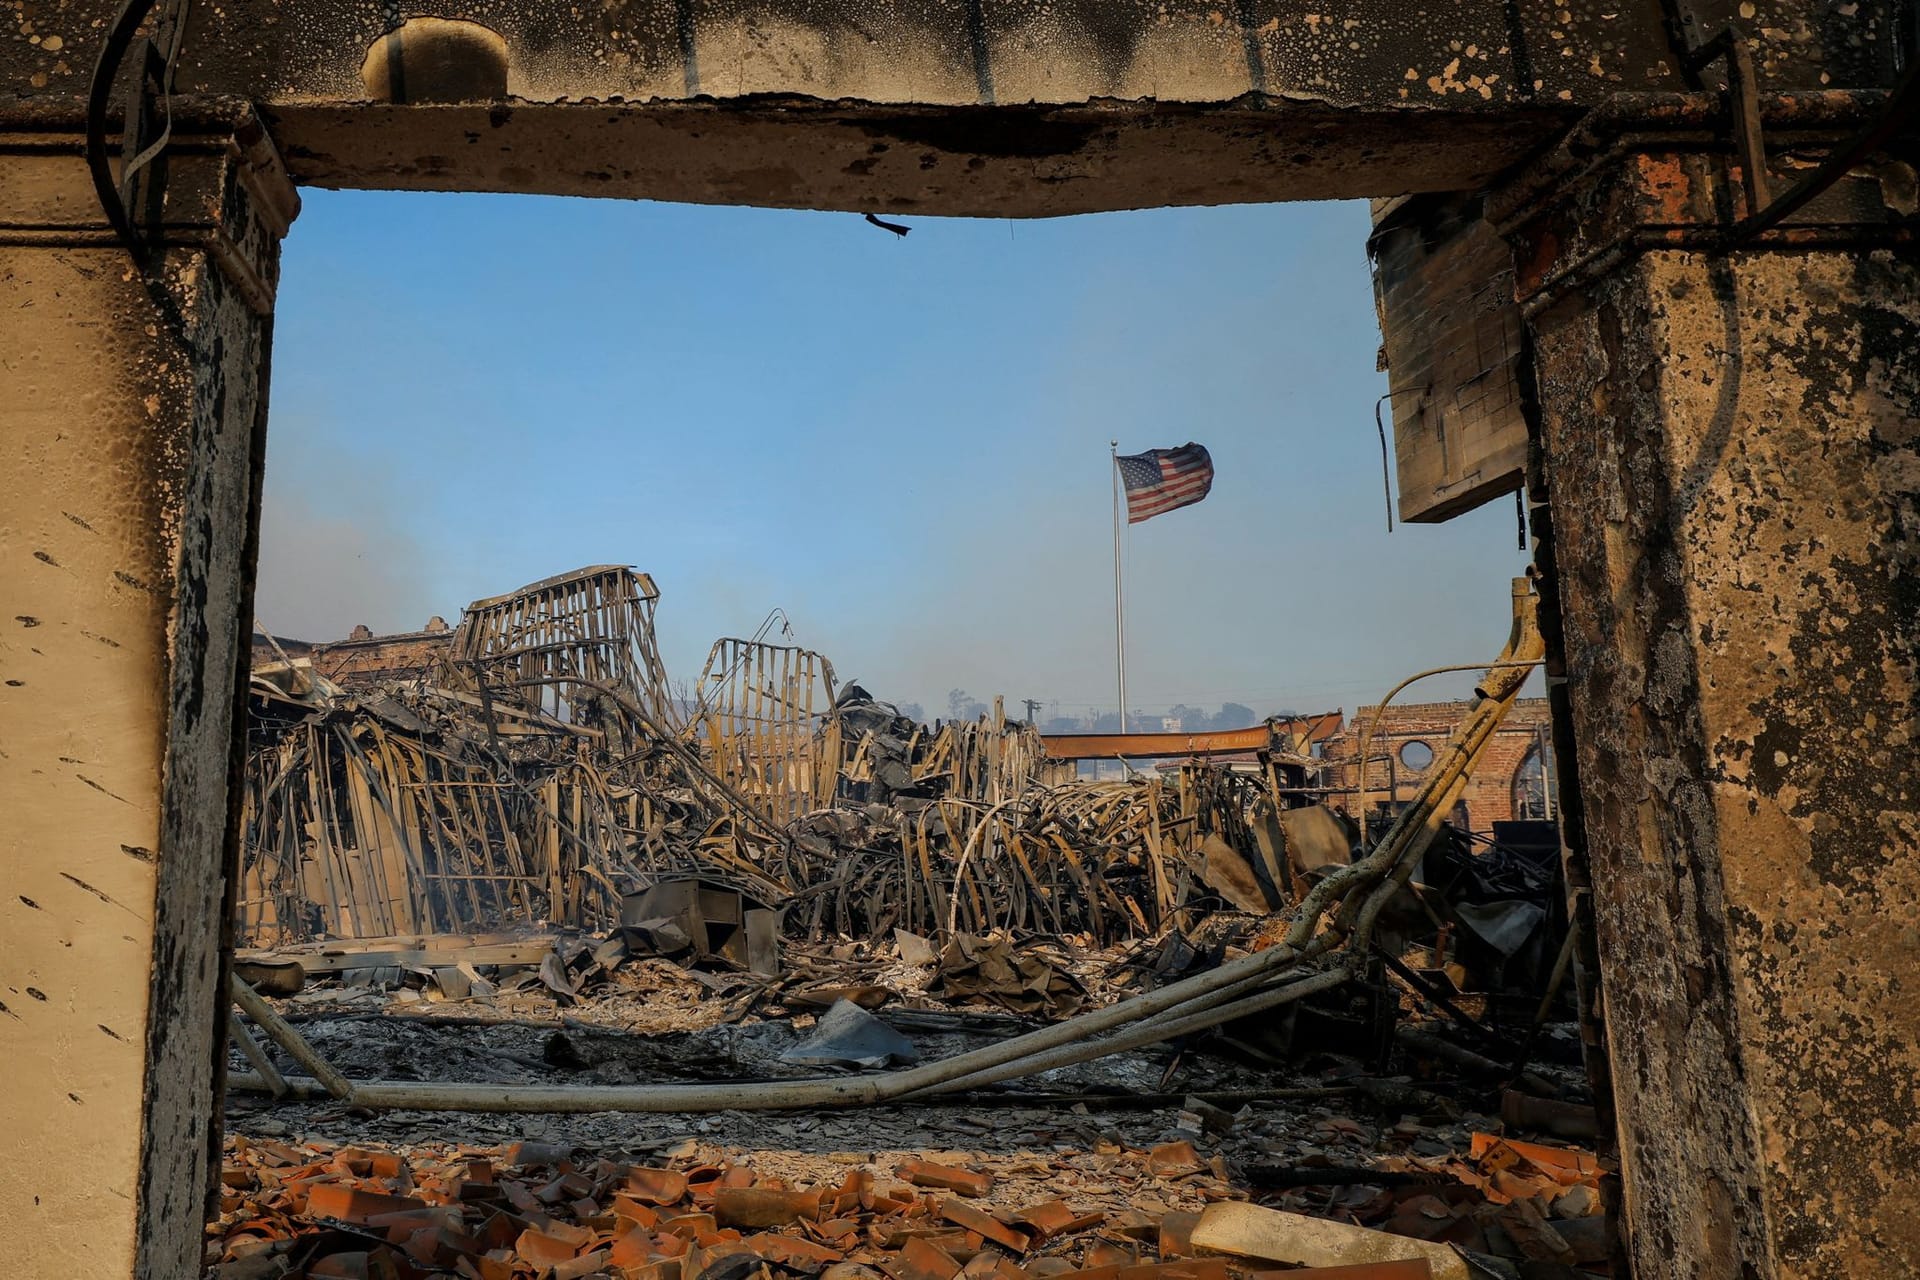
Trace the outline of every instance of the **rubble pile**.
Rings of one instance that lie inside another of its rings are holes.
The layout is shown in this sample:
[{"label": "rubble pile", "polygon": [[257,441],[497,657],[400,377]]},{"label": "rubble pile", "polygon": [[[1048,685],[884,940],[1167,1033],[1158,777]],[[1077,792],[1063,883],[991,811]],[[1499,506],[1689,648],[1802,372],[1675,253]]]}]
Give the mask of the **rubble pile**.
[{"label": "rubble pile", "polygon": [[[495,1147],[433,1145],[399,1148],[239,1137],[227,1140],[220,1214],[209,1228],[209,1263],[217,1280],[453,1275],[478,1280],[717,1280],[784,1277],[870,1280],[1246,1280],[1281,1265],[1310,1267],[1377,1264],[1376,1280],[1511,1274],[1605,1274],[1606,1244],[1597,1191],[1599,1168],[1590,1154],[1478,1134],[1462,1155],[1385,1154],[1364,1167],[1318,1162],[1237,1169],[1181,1138],[1142,1149],[1106,1139],[1081,1154],[1067,1149],[989,1159],[876,1158],[842,1153],[775,1173],[779,1160],[682,1141],[662,1163],[624,1162],[537,1140]],[[1322,1127],[1337,1139],[1363,1130],[1335,1120]]]},{"label": "rubble pile", "polygon": [[456,629],[410,637],[384,668],[373,636],[361,641],[337,681],[291,657],[255,666],[238,925],[243,942],[262,947],[311,940],[454,934],[527,925],[604,930],[621,923],[625,898],[674,875],[721,880],[783,911],[793,936],[882,937],[892,930],[1083,934],[1101,943],[1156,934],[1183,910],[1280,905],[1289,894],[1276,822],[1278,773],[1253,778],[1194,764],[1170,778],[1082,782],[1046,754],[1033,727],[997,714],[977,722],[923,726],[836,676],[820,654],[759,639],[718,641],[693,698],[673,697],[652,638],[656,590],[646,576],[603,565],[471,604]]}]

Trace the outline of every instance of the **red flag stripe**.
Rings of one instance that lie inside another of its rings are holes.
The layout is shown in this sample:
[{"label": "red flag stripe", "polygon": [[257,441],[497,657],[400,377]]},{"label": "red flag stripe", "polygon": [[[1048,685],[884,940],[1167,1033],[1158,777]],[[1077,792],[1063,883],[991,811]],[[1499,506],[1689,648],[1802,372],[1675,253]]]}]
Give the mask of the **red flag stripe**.
[{"label": "red flag stripe", "polygon": [[1140,491],[1137,496],[1144,502],[1150,503],[1168,495],[1207,489],[1211,483],[1211,476],[1201,475],[1159,486],[1150,491]]},{"label": "red flag stripe", "polygon": [[1211,477],[1201,476],[1179,484],[1158,489],[1152,496],[1142,497],[1135,505],[1142,509],[1151,509],[1173,505],[1193,495],[1205,492],[1210,487]]}]

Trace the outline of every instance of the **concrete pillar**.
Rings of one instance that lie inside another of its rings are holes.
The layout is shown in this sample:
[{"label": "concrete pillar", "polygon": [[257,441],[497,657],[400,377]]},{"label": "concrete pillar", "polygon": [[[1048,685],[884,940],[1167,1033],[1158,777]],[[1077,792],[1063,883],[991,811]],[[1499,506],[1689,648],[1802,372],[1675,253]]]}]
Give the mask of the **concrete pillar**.
[{"label": "concrete pillar", "polygon": [[[1920,268],[1896,216],[1911,207],[1914,173],[1895,163],[1857,171],[1782,230],[1733,248],[1723,231],[1745,208],[1716,120],[1665,121],[1693,132],[1649,137],[1647,119],[1587,133],[1493,206],[1515,249],[1538,398],[1536,471],[1551,518],[1565,690],[1571,705],[1624,1179],[1624,1226],[1637,1280],[1763,1280],[1920,1275],[1920,1219],[1910,1181],[1920,1162],[1920,437]],[[1793,133],[1792,102],[1769,105],[1769,136],[1799,151],[1774,177],[1776,191],[1810,168],[1823,140]]]},{"label": "concrete pillar", "polygon": [[0,1049],[0,1127],[11,1155],[0,1167],[0,1256],[21,1276],[191,1276],[200,1272],[202,1217],[217,1168],[222,963],[233,833],[229,778],[237,759],[266,406],[266,373],[279,240],[299,203],[259,126],[243,111],[222,120],[176,120],[167,161],[163,267],[151,287],[107,228],[71,127],[0,135],[0,583]]}]

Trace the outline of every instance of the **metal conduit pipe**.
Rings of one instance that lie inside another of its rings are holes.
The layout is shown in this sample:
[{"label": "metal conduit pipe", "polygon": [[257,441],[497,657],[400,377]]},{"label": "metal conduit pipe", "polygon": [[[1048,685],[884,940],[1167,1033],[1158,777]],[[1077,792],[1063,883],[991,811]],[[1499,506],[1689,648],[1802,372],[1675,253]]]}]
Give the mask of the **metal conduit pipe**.
[{"label": "metal conduit pipe", "polygon": [[1098,1040],[1049,1051],[908,1095],[906,1101],[952,1091],[982,1087],[1174,1039],[1274,1008],[1351,981],[1352,972],[1344,966],[1179,1017],[1162,1016]]},{"label": "metal conduit pipe", "polygon": [[[1261,975],[1194,999],[1168,1011],[1137,1021],[1107,1036],[1025,1055],[1011,1063],[971,1073],[964,1077],[906,1095],[911,1098],[926,1097],[987,1082],[1013,1079],[1162,1041],[1187,1033],[1179,1028],[1193,1025],[1196,1019],[1225,1006],[1241,1003],[1263,992],[1275,990],[1271,975]],[[1230,1013],[1205,1025],[1212,1026],[1242,1015]],[[1289,991],[1296,983],[1284,984]]]},{"label": "metal conduit pipe", "polygon": [[[1335,895],[1347,901],[1352,887],[1373,884],[1405,862],[1409,864],[1418,856],[1406,857],[1409,842],[1433,807],[1420,805],[1442,781],[1450,781],[1479,754],[1477,746],[1469,756],[1453,751],[1408,810],[1404,811],[1375,848],[1358,860],[1335,871],[1315,886],[1303,903],[1287,939],[1287,945],[1302,948]],[[1536,627],[1536,598],[1529,578],[1512,580],[1510,633],[1507,641],[1482,684],[1501,692],[1497,710],[1481,703],[1469,718],[1469,726],[1491,712],[1497,723],[1522,685],[1530,663],[1517,666],[1514,659],[1543,645]],[[1457,743],[1466,741],[1468,725],[1463,725],[1452,740]]]},{"label": "metal conduit pipe", "polygon": [[[1402,812],[1381,845],[1388,852],[1386,878],[1394,888],[1405,883],[1466,786],[1472,768],[1501,719],[1505,705],[1475,709],[1453,739],[1442,767],[1434,772],[1418,797]],[[1352,896],[1343,901],[1340,919],[1341,925],[1357,929],[1362,918],[1369,933],[1373,919],[1390,895],[1377,893],[1357,902]]]},{"label": "metal conduit pipe", "polygon": [[[1362,724],[1356,757],[1360,767],[1360,779],[1355,802],[1357,811],[1365,815],[1373,792],[1367,778],[1372,738],[1387,709],[1398,695],[1412,684],[1436,675],[1484,669],[1491,676],[1501,668],[1516,664],[1497,659],[1491,668],[1478,664],[1453,664],[1428,668],[1407,677],[1389,691],[1374,707],[1374,716]],[[1543,658],[1532,658],[1521,664],[1530,670],[1542,662]]]},{"label": "metal conduit pipe", "polygon": [[1273,984],[1265,976],[1238,983],[1206,996],[1200,997],[1176,1009],[1150,1017],[1132,1025],[1136,1029],[1162,1026],[1170,1022],[1232,1001],[1241,999],[1267,989]]},{"label": "metal conduit pipe", "polygon": [[1530,582],[1523,578],[1513,581],[1513,622],[1507,644],[1476,690],[1476,700],[1427,773],[1421,790],[1400,814],[1380,844],[1384,848],[1417,836],[1418,829],[1427,823],[1433,813],[1447,811],[1448,801],[1466,781],[1491,735],[1505,715],[1543,649],[1543,641],[1537,629]]},{"label": "metal conduit pipe", "polygon": [[1406,883],[1470,778],[1471,772],[1527,680],[1533,660],[1544,655],[1545,641],[1537,626],[1536,598],[1529,578],[1515,578],[1512,585],[1513,627],[1506,647],[1477,691],[1478,699],[1466,722],[1451,736],[1441,768],[1406,811],[1401,814],[1381,844],[1391,851],[1390,891],[1374,894],[1356,906],[1350,898],[1343,906],[1343,915],[1353,910],[1357,951],[1364,951],[1370,939],[1374,922],[1393,890]]}]

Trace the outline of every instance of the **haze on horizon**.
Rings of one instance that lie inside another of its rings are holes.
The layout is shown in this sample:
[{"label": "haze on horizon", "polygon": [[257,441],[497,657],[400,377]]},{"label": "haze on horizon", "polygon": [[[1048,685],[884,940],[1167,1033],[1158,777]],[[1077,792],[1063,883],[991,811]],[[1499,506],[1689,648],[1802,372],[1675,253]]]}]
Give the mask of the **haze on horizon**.
[{"label": "haze on horizon", "polygon": [[[285,251],[275,348],[257,617],[275,633],[309,639],[413,629],[472,600],[588,563],[633,563],[658,581],[661,649],[675,679],[694,681],[715,637],[753,634],[776,606],[791,620],[791,641],[819,650],[878,697],[945,715],[951,692],[1042,701],[1041,719],[1092,716],[1114,708],[1111,437],[1127,452],[1201,441],[1218,471],[1208,499],[1127,531],[1129,701],[1135,709],[1352,710],[1419,668],[1491,660],[1506,633],[1508,580],[1525,568],[1510,499],[1447,524],[1386,528],[1373,404],[1385,390],[1365,252],[1366,206],[1357,203],[1158,210],[1030,221],[912,218],[901,240],[852,215],[551,198],[312,191]],[[1460,696],[1472,676],[1419,684],[1408,700]]]}]

